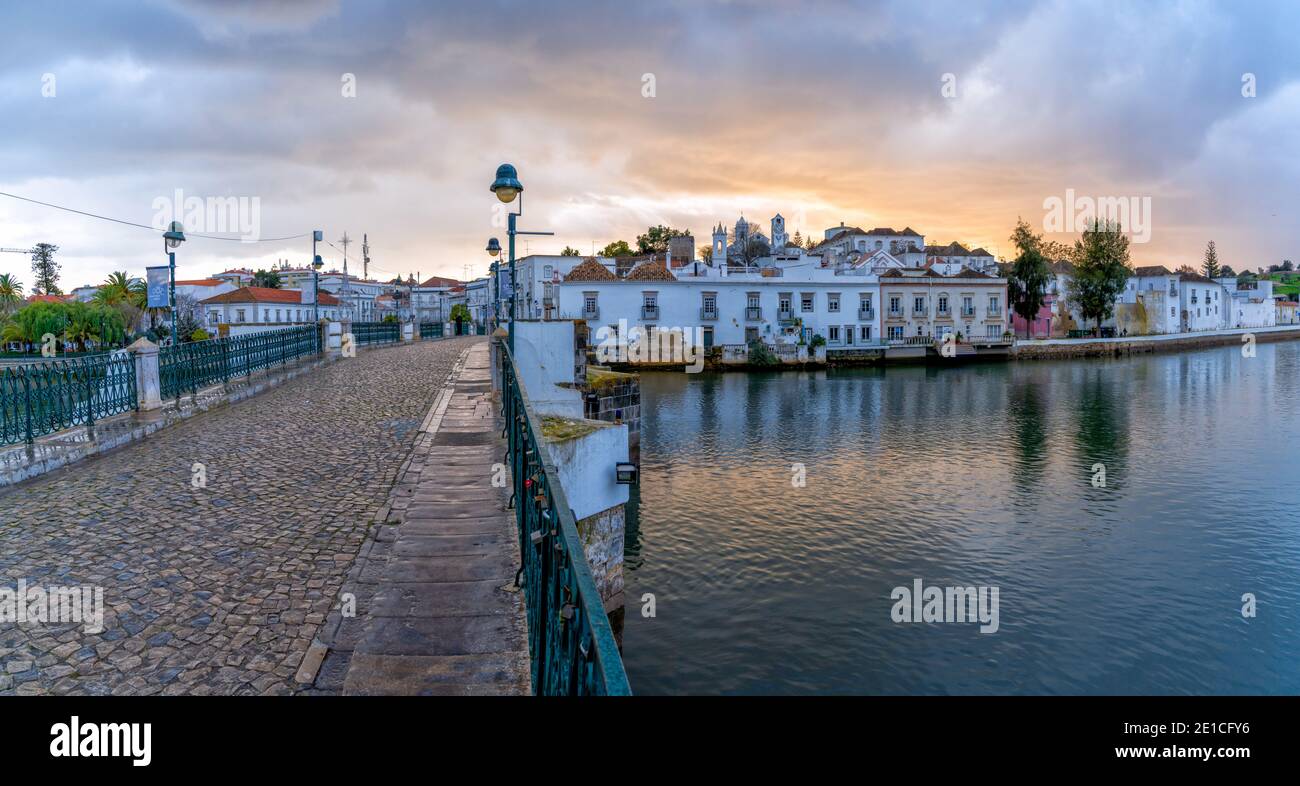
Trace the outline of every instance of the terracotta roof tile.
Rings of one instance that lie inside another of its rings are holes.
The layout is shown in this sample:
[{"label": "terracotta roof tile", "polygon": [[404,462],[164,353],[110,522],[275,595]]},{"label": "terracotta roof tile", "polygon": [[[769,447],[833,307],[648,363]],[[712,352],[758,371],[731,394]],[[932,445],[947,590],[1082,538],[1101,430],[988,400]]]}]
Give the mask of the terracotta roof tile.
[{"label": "terracotta roof tile", "polygon": [[618,278],[593,257],[588,257],[572,268],[564,278],[564,282],[605,281],[614,281]]}]

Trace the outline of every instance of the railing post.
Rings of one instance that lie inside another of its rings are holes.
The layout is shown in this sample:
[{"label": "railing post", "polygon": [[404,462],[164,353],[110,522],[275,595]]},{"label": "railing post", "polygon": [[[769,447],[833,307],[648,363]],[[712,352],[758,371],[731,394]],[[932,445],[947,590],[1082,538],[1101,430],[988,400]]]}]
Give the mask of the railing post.
[{"label": "railing post", "polygon": [[27,444],[30,445],[34,443],[34,439],[32,423],[32,414],[33,404],[31,398],[31,388],[29,376],[26,369],[20,366],[17,371],[21,374],[23,380],[25,408],[26,413],[25,434]]},{"label": "railing post", "polygon": [[93,376],[90,369],[91,362],[83,358],[80,362],[85,377],[86,393],[87,417],[87,426],[94,426],[94,395],[95,387],[92,380]]}]

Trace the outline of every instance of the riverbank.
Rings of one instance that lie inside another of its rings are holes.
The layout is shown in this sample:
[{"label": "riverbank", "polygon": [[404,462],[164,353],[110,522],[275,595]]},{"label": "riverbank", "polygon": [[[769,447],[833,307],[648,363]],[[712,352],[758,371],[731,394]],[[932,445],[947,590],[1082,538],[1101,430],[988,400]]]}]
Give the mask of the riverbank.
[{"label": "riverbank", "polygon": [[[1116,357],[1133,355],[1196,350],[1221,346],[1239,346],[1246,342],[1243,336],[1252,336],[1255,343],[1260,343],[1300,339],[1300,324],[1270,327],[1229,329],[1191,333],[1103,338],[1067,339],[1063,338],[1019,340],[1013,345],[1000,344],[981,347],[959,344],[951,356],[942,354],[938,345],[918,344],[898,346],[866,345],[852,349],[836,348],[823,349],[814,355],[780,356],[775,363],[762,364],[747,362],[747,353],[741,348],[730,348],[726,354],[708,354],[703,358],[702,370],[714,372],[729,371],[773,371],[911,364]],[[675,363],[610,364],[613,370],[634,373],[648,371],[686,371],[691,364]]]},{"label": "riverbank", "polygon": [[1300,324],[1273,327],[1229,329],[1194,333],[1083,339],[1047,339],[1018,341],[1011,351],[1011,359],[1028,360],[1103,357],[1121,357],[1131,355],[1194,350],[1229,345],[1239,346],[1247,342],[1244,336],[1253,336],[1255,343],[1300,339]]}]

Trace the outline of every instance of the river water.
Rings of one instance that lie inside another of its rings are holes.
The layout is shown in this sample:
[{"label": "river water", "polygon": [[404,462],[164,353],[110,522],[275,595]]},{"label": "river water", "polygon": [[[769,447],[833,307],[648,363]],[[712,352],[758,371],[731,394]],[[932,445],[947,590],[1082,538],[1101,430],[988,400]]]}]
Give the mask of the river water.
[{"label": "river water", "polygon": [[[1300,693],[1300,341],[1260,345],[1252,358],[1233,347],[1116,359],[719,375],[643,374],[642,470],[636,521],[629,531],[624,657],[633,689],[640,694],[1061,694]],[[894,622],[891,591],[924,585],[998,588],[998,630],[982,634],[978,623]],[[654,594],[655,617],[642,616],[642,595]],[[1255,597],[1254,617],[1243,616],[1247,592]]]}]

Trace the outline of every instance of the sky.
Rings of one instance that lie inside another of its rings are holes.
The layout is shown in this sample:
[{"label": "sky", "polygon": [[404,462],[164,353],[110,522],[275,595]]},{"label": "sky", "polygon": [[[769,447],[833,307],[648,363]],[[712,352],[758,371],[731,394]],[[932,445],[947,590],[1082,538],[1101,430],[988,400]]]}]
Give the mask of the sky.
[{"label": "sky", "polygon": [[[712,226],[745,217],[764,226],[779,211],[789,230],[817,236],[834,225],[913,227],[935,245],[957,241],[1014,257],[1008,238],[1019,216],[1040,231],[1061,229],[1048,221],[1053,197],[1121,199],[1142,214],[1147,232],[1134,231],[1133,264],[1198,265],[1207,241],[1215,240],[1221,261],[1239,270],[1300,258],[1300,46],[1300,2],[856,2],[757,0],[666,2],[345,2],[341,0],[159,0],[127,3],[0,0],[0,191],[148,226],[168,219],[179,200],[190,238],[177,252],[178,278],[309,261],[313,228],[332,243],[318,249],[329,267],[341,265],[340,238],[369,239],[372,278],[482,275],[487,269],[486,240],[506,233],[489,186],[498,163],[513,162],[525,187],[520,228],[556,234],[521,238],[519,252],[557,253],[568,244],[586,253],[660,223],[690,231],[706,246]],[[158,233],[0,197],[0,248],[57,243],[64,290],[166,262]],[[243,228],[185,208],[185,201],[245,208]],[[0,269],[31,285],[30,259],[0,252]],[[1069,242],[1076,234],[1052,231],[1047,237]]]}]

